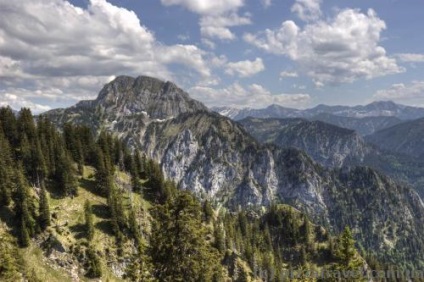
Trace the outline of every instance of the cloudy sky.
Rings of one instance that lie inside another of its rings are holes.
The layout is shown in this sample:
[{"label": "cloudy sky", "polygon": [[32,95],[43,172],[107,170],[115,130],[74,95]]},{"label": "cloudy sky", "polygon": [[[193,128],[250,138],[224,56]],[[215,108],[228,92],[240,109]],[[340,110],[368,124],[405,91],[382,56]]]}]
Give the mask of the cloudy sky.
[{"label": "cloudy sky", "polygon": [[422,33],[424,4],[423,0],[357,0],[353,1],[341,0],[67,0],[0,0],[0,105],[9,105],[16,109],[29,106],[36,112],[73,105],[79,100],[95,98],[103,85],[118,75],[148,75],[175,82],[194,97],[210,106],[230,105],[242,107],[262,107],[274,103],[290,107],[304,108],[320,104],[363,104],[376,100],[388,100],[411,105],[424,106],[424,37]]}]

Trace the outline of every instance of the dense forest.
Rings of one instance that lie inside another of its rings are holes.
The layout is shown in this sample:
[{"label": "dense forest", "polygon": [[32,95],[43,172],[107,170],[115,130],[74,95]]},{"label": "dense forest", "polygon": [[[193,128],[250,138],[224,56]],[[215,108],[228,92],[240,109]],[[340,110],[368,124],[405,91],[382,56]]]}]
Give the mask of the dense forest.
[{"label": "dense forest", "polygon": [[[9,108],[0,108],[0,281],[58,281],[65,277],[102,278],[113,281],[297,281],[287,276],[288,271],[313,270],[350,270],[367,267],[376,270],[389,268],[380,264],[364,251],[358,252],[348,226],[341,234],[331,234],[323,227],[312,223],[304,214],[287,205],[273,204],[269,209],[253,208],[231,212],[206,199],[201,201],[187,191],[178,190],[174,182],[164,177],[160,165],[138,151],[130,151],[118,138],[103,132],[97,136],[86,127],[66,124],[60,133],[47,118],[40,116],[35,119],[29,109],[22,109],[17,115]],[[39,255],[46,263],[29,260],[34,253]],[[56,276],[48,272],[52,266],[56,271]],[[333,280],[327,277],[323,281]]]}]

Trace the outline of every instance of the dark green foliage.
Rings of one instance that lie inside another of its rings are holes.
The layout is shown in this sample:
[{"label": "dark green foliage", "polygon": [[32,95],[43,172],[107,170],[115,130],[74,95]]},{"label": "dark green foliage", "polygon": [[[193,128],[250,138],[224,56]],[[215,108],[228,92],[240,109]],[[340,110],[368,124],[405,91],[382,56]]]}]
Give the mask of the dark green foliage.
[{"label": "dark green foliage", "polygon": [[20,255],[19,255],[16,243],[8,234],[4,234],[0,236],[0,281],[10,282],[19,281],[20,276],[21,264],[22,264]]},{"label": "dark green foliage", "polygon": [[201,221],[201,208],[197,201],[189,193],[181,192],[176,195],[175,199],[170,199],[162,206],[157,206],[154,211],[154,216],[156,220],[152,230],[151,247],[150,252],[154,266],[154,276],[161,281],[211,281],[213,274],[219,270],[218,258],[216,250],[209,245],[205,240],[205,230],[202,226]]},{"label": "dark green foliage", "polygon": [[9,143],[6,139],[1,130],[0,131],[0,206],[7,206],[10,204],[11,200],[13,184],[12,178],[13,174],[13,165]]},{"label": "dark green foliage", "polygon": [[78,184],[72,164],[72,162],[69,156],[66,152],[61,152],[57,157],[55,161],[56,165],[56,169],[55,178],[57,182],[56,187],[59,192],[64,196],[73,196],[77,195],[77,190]]},{"label": "dark green foliage", "polygon": [[42,185],[40,190],[39,201],[39,217],[38,219],[41,230],[45,230],[50,224],[50,210],[47,196],[46,191],[44,185]]},{"label": "dark green foliage", "polygon": [[15,211],[17,219],[19,223],[18,228],[18,232],[19,242],[22,247],[26,247],[29,245],[30,237],[36,234],[37,229],[36,222],[34,218],[35,214],[35,206],[32,198],[29,194],[29,189],[25,179],[22,172],[22,169],[17,169],[15,179],[16,187],[16,191],[14,199],[15,203]]},{"label": "dark green foliage", "polygon": [[205,221],[208,222],[209,222],[213,219],[213,215],[214,215],[213,209],[209,201],[208,200],[204,200],[206,201],[203,203],[202,209]]},{"label": "dark green foliage", "polygon": [[93,239],[94,235],[94,225],[93,221],[92,208],[90,203],[87,199],[84,205],[84,209],[85,225],[85,230],[88,241],[90,241]]},{"label": "dark green foliage", "polygon": [[337,257],[340,262],[341,267],[345,269],[355,269],[360,264],[357,259],[355,259],[356,250],[355,245],[355,241],[353,238],[352,232],[348,226],[346,226],[342,234],[340,235],[338,244],[338,248],[336,252]]},{"label": "dark green foliage", "polygon": [[132,206],[129,212],[129,219],[128,217],[129,225],[129,229],[133,237],[138,245],[140,246],[141,242],[141,238],[140,229],[136,219],[136,215],[133,207]]}]

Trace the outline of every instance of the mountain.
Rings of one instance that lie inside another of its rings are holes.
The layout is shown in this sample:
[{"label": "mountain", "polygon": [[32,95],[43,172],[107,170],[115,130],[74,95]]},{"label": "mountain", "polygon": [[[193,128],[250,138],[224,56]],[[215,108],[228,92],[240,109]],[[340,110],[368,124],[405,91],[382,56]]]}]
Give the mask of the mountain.
[{"label": "mountain", "polygon": [[247,118],[238,122],[244,127],[244,129],[262,144],[274,144],[283,148],[295,148],[305,151],[313,160],[326,167],[333,168],[339,168],[343,166],[368,166],[384,173],[393,178],[413,186],[420,195],[424,197],[424,191],[423,187],[424,179],[424,161],[402,153],[388,150],[367,142],[362,136],[358,135],[355,131],[339,127],[319,121],[310,121],[303,119],[296,118],[290,119],[272,119]]},{"label": "mountain", "polygon": [[403,120],[410,120],[424,117],[424,108],[420,108],[396,104],[390,101],[379,101],[363,106],[337,106],[319,105],[310,109],[300,110],[287,108],[277,105],[272,105],[263,109],[253,109],[249,108],[239,109],[228,107],[218,107],[212,108],[212,110],[237,121],[247,117],[266,118],[303,118],[311,120],[319,120],[342,127],[355,130],[359,133],[364,136],[399,123]]},{"label": "mountain", "polygon": [[[198,198],[210,200],[221,208],[233,210],[251,207],[268,206],[275,202],[289,204],[306,213],[313,220],[329,226],[333,232],[340,232],[347,225],[354,227],[354,233],[362,245],[369,245],[371,251],[386,261],[407,262],[417,265],[423,260],[424,248],[420,238],[424,238],[424,231],[421,223],[424,206],[416,192],[406,185],[396,183],[388,177],[369,168],[351,168],[339,171],[323,167],[301,150],[283,148],[270,144],[259,144],[240,124],[207,109],[200,103],[193,100],[180,89],[173,84],[146,77],[135,78],[119,77],[104,87],[96,100],[82,102],[71,108],[51,111],[46,113],[60,128],[67,122],[87,125],[95,132],[106,130],[121,138],[132,148],[138,148],[161,164],[165,177],[175,180],[180,189],[192,191]],[[341,129],[339,134],[347,136],[353,132]],[[405,240],[409,234],[414,234],[409,237],[413,244]],[[179,101],[176,106],[170,101]],[[394,249],[398,255],[392,255]],[[373,197],[374,192],[379,198]]]},{"label": "mountain", "polygon": [[361,135],[364,136],[371,134],[375,132],[392,126],[403,122],[402,120],[396,117],[392,116],[378,116],[364,117],[360,118],[339,116],[327,113],[322,113],[317,115],[310,118],[310,120],[318,120],[330,124],[336,125],[336,126],[354,130]]},{"label": "mountain", "polygon": [[234,120],[240,120],[248,117],[267,118],[277,118],[286,117],[284,118],[293,117],[302,117],[302,111],[296,109],[288,108],[273,104],[266,108],[262,109],[242,108],[242,109],[227,107],[213,107],[212,110],[224,116],[226,116]]},{"label": "mountain", "polygon": [[284,148],[294,147],[304,151],[316,161],[321,164],[328,167],[340,167],[347,163],[358,163],[362,162],[369,149],[364,140],[355,131],[339,127],[319,121],[310,121],[302,119],[266,119],[248,118],[240,121],[240,124],[253,136],[262,143],[272,143]]},{"label": "mountain", "polygon": [[121,141],[106,133],[101,133],[96,140],[87,127],[65,124],[62,134],[58,132],[47,119],[41,118],[35,123],[30,110],[23,109],[17,119],[10,109],[0,107],[0,281],[10,282],[21,281],[220,281],[265,281],[288,274],[292,270],[299,270],[307,266],[316,269],[352,269],[358,267],[367,267],[376,260],[357,248],[349,228],[345,228],[341,234],[333,235],[325,228],[310,221],[307,215],[287,205],[273,204],[267,211],[261,207],[245,208],[237,212],[228,212],[206,200],[202,202],[187,191],[178,190],[171,180],[165,180],[159,165],[152,160],[141,156],[141,151],[130,152]]},{"label": "mountain", "polygon": [[57,109],[44,113],[58,124],[62,124],[66,121],[71,121],[75,123],[93,123],[89,125],[97,130],[105,126],[111,127],[111,129],[122,131],[118,129],[122,124],[122,120],[130,120],[136,122],[140,122],[159,121],[175,117],[184,112],[209,111],[202,103],[190,98],[188,94],[171,82],[165,82],[152,77],[142,76],[135,78],[127,76],[119,76],[111,82],[105,85],[95,100],[82,101],[74,106],[67,109]]},{"label": "mountain", "polygon": [[405,154],[418,159],[422,159],[424,156],[424,118],[405,122],[379,131],[367,137],[366,140],[378,146],[383,149],[399,153]]}]

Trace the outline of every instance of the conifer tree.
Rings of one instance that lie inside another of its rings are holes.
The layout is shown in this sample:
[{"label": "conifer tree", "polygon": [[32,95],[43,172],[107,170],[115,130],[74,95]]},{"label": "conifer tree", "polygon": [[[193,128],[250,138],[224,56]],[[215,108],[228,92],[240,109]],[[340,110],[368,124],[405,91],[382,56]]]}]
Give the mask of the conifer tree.
[{"label": "conifer tree", "polygon": [[50,210],[47,196],[46,191],[44,185],[42,185],[41,188],[40,192],[39,207],[39,223],[41,230],[45,230],[50,224]]},{"label": "conifer tree", "polygon": [[94,235],[94,225],[93,221],[92,208],[90,203],[87,199],[84,205],[85,226],[86,235],[89,242],[90,241],[93,239]]},{"label": "conifer tree", "polygon": [[348,226],[347,225],[339,238],[339,245],[337,253],[337,255],[341,263],[342,267],[346,268],[347,269],[358,266],[358,262],[356,258],[355,257],[356,252],[355,245],[355,241],[353,238],[352,232]]},{"label": "conifer tree", "polygon": [[1,130],[0,131],[0,149],[1,147],[0,154],[0,206],[7,206],[11,203],[12,189],[12,179],[13,169],[14,165],[12,161],[10,148],[9,143],[6,139]]},{"label": "conifer tree", "polygon": [[209,201],[210,200],[205,200],[203,204],[203,211],[204,217],[206,222],[210,222],[213,218],[214,212],[212,207]]},{"label": "conifer tree", "polygon": [[164,206],[157,206],[154,212],[156,220],[152,231],[151,246],[150,252],[154,266],[154,276],[161,281],[211,281],[215,272],[219,271],[218,256],[217,251],[205,241],[205,230],[201,223],[201,208],[197,201],[188,192],[179,192],[174,199],[168,199]]}]

